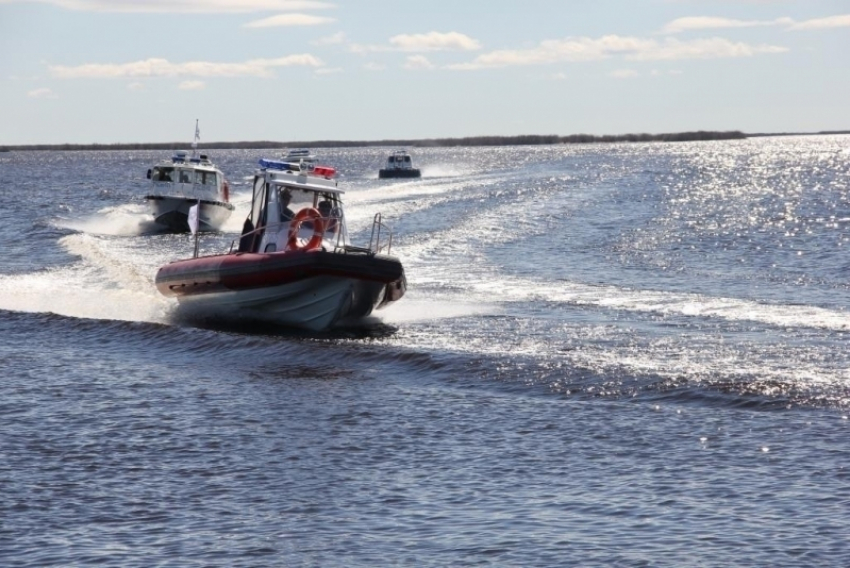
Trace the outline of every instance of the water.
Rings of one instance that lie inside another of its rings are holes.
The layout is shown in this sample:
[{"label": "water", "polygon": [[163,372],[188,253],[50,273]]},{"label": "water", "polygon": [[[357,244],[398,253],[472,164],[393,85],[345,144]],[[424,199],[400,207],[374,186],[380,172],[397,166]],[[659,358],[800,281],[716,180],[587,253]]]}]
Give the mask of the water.
[{"label": "water", "polygon": [[[422,180],[377,180],[387,148],[321,149],[317,153],[342,172],[352,237],[361,242],[376,211],[397,230],[394,251],[405,263],[410,290],[403,300],[358,326],[314,336],[262,324],[184,320],[152,284],[158,265],[192,254],[190,236],[151,234],[143,203],[146,170],[163,152],[11,152],[0,155],[3,251],[0,261],[0,566],[64,566],[850,566],[850,279],[850,137],[823,136],[694,143],[484,148],[415,149]],[[224,233],[204,236],[201,252],[220,252],[237,236],[248,207],[250,176],[262,151],[211,151],[211,155],[232,180],[238,209]]]}]

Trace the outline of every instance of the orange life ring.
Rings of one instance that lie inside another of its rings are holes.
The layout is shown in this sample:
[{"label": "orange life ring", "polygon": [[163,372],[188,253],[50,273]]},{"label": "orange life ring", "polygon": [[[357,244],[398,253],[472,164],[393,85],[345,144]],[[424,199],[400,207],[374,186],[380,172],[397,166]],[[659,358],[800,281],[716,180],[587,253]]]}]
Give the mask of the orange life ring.
[{"label": "orange life ring", "polygon": [[[311,207],[299,210],[290,223],[287,244],[287,250],[314,250],[321,247],[325,230],[325,221],[321,214],[317,209]],[[307,220],[311,220],[313,225],[313,236],[307,243],[299,246],[298,233],[302,223]]]}]

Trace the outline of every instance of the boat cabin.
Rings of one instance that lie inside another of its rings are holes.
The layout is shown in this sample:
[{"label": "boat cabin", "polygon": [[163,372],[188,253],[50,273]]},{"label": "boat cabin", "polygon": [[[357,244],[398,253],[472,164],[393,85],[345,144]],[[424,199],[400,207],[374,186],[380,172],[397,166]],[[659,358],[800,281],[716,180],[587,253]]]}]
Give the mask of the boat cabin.
[{"label": "boat cabin", "polygon": [[308,171],[302,171],[299,164],[283,161],[262,159],[260,163],[261,169],[254,175],[252,207],[243,229],[239,244],[239,252],[257,252],[264,253],[301,250],[305,251],[322,249],[334,251],[344,247],[348,242],[341,197],[344,191],[338,188],[334,169],[326,166],[315,166]]},{"label": "boat cabin", "polygon": [[412,160],[410,155],[406,151],[400,150],[392,153],[387,159],[386,169],[412,169]]},{"label": "boat cabin", "polygon": [[176,152],[170,161],[163,162],[148,170],[147,176],[153,183],[155,193],[191,198],[210,199],[228,201],[226,182],[222,174],[209,159],[205,154],[189,157],[186,152]]}]

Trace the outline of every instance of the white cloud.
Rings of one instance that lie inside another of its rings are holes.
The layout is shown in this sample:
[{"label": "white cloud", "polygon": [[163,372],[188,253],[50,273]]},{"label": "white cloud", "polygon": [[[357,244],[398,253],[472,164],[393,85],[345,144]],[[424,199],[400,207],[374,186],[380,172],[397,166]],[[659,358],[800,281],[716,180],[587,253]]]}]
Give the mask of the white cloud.
[{"label": "white cloud", "polygon": [[663,33],[672,34],[690,31],[712,29],[721,29],[778,26],[791,30],[803,30],[826,29],[844,27],[850,27],[850,14],[845,14],[797,22],[788,17],[784,17],[771,20],[741,20],[717,17],[685,17],[674,20],[665,25],[662,31]]},{"label": "white cloud", "polygon": [[203,81],[195,80],[187,80],[182,82],[178,85],[178,89],[183,90],[200,90],[204,89],[206,85]]},{"label": "white cloud", "polygon": [[397,35],[389,39],[390,44],[401,51],[416,52],[446,50],[466,51],[480,49],[480,42],[458,32],[441,33],[437,31],[424,34]]},{"label": "white cloud", "polygon": [[369,62],[365,64],[364,63],[363,68],[369,71],[382,71],[386,69],[386,66],[375,62]]},{"label": "white cloud", "polygon": [[476,40],[458,32],[443,33],[439,32],[431,32],[423,34],[405,34],[393,36],[389,40],[389,45],[363,45],[353,44],[349,47],[350,51],[361,54],[375,52],[387,52],[391,51],[414,52],[447,51],[467,51],[480,49],[480,43]]},{"label": "white cloud", "polygon": [[311,41],[310,43],[317,46],[324,45],[336,45],[341,44],[345,42],[345,32],[339,32],[329,36]]},{"label": "white cloud", "polygon": [[246,76],[267,77],[272,76],[272,69],[277,67],[300,66],[322,67],[323,63],[317,58],[308,54],[299,54],[273,59],[259,59],[238,63],[207,62],[201,61],[178,63],[172,63],[167,60],[156,58],[121,64],[87,64],[76,66],[49,66],[50,72],[55,76],[61,78],[102,78],[125,77],[176,77],[183,76],[206,77],[229,77]]},{"label": "white cloud", "polygon": [[308,0],[0,0],[0,4],[7,3],[21,3],[25,1],[44,3],[75,11],[149,13],[247,13],[265,11],[282,11],[324,9],[334,7],[332,3]]},{"label": "white cloud", "polygon": [[50,99],[54,99],[58,98],[56,94],[49,88],[40,88],[29,91],[26,95],[31,98]]},{"label": "white cloud", "polygon": [[404,65],[402,66],[406,69],[432,69],[436,66],[430,62],[425,56],[421,55],[414,55],[412,56],[408,56]]},{"label": "white cloud", "polygon": [[561,40],[548,40],[541,42],[537,48],[521,50],[501,50],[481,55],[470,63],[450,66],[456,69],[469,69],[546,64],[568,61],[586,61],[602,59],[621,52],[638,52],[649,48],[656,43],[652,40],[629,37],[605,36],[599,39],[583,38],[572,38]]},{"label": "white cloud", "polygon": [[759,45],[755,46],[740,42],[735,42],[722,38],[709,38],[684,41],[669,39],[662,44],[654,45],[636,52],[627,54],[625,59],[642,61],[655,60],[708,59],[751,57],[760,54],[780,53],[787,52],[787,48],[765,45]]},{"label": "white cloud", "polygon": [[793,24],[789,29],[796,30],[828,29],[842,27],[850,27],[850,14],[846,14],[844,15],[839,15],[817,19],[813,19]]},{"label": "white cloud", "polygon": [[676,76],[677,75],[681,75],[683,71],[677,70],[668,70],[664,71],[655,69],[653,69],[650,74],[650,75],[654,77],[658,77],[668,75]]},{"label": "white cloud", "polygon": [[127,85],[127,89],[133,91],[138,91],[146,89],[144,83],[138,82],[132,82]]},{"label": "white cloud", "polygon": [[767,21],[741,20],[717,17],[683,17],[672,21],[665,25],[663,29],[663,33],[672,34],[694,30],[717,29],[740,28],[771,26],[788,25],[793,24],[793,20],[789,18],[781,18]]},{"label": "white cloud", "polygon": [[642,61],[649,60],[707,59],[739,57],[748,57],[763,53],[780,53],[788,50],[783,47],[764,45],[755,46],[740,42],[736,43],[722,38],[714,38],[685,41],[669,38],[662,42],[651,39],[631,37],[623,37],[611,35],[596,39],[588,38],[570,38],[562,40],[549,40],[542,42],[535,48],[523,50],[501,50],[481,55],[469,63],[450,65],[450,69],[465,70],[546,64],[597,60],[617,56],[621,56],[628,60]]},{"label": "white cloud", "polygon": [[639,74],[636,70],[628,69],[618,69],[620,70],[615,70],[609,73],[609,76],[620,79],[631,78],[639,76]]},{"label": "white cloud", "polygon": [[296,26],[307,26],[327,24],[335,22],[336,19],[305,14],[292,13],[290,14],[282,14],[250,22],[241,26],[247,28],[285,27]]}]

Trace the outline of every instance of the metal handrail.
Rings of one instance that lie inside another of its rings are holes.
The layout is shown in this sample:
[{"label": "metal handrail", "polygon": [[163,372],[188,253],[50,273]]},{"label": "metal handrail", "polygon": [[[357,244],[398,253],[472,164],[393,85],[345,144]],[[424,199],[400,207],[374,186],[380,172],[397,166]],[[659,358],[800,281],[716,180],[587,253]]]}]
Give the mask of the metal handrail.
[{"label": "metal handrail", "polygon": [[[384,248],[386,248],[386,254],[390,254],[392,245],[393,235],[392,231],[387,225],[383,223],[381,213],[376,213],[373,219],[372,231],[369,243],[369,251],[375,253],[381,253]],[[381,234],[383,230],[388,234],[386,246],[381,244]]]},{"label": "metal handrail", "polygon": [[[336,220],[339,224],[334,243],[334,250],[366,252],[373,254],[391,254],[393,239],[393,233],[390,227],[383,222],[381,213],[376,213],[373,219],[372,228],[368,248],[364,249],[356,246],[345,246],[343,242],[342,218],[335,216],[324,218],[330,221]],[[240,235],[231,241],[228,254],[232,254],[238,250],[239,243],[245,238],[271,229],[279,231],[289,222],[274,222]]]}]

